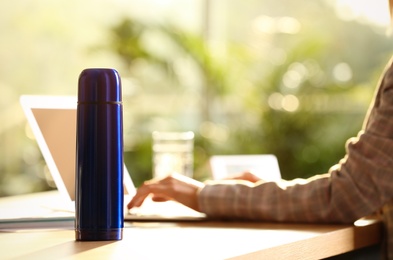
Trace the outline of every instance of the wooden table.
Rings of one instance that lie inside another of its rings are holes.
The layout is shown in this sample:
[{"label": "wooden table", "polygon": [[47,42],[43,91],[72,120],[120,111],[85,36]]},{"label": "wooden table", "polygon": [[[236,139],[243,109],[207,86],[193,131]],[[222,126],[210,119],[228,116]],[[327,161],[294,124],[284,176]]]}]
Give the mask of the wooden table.
[{"label": "wooden table", "polygon": [[[136,222],[127,222],[125,227],[123,240],[115,242],[76,242],[74,238],[74,232],[72,224],[58,228],[42,229],[10,230],[0,230],[0,259],[231,259],[320,259],[351,251],[380,243],[381,239],[381,223],[376,220],[361,220],[352,225],[319,225],[240,222],[202,222],[180,223]],[[0,200],[0,212],[4,212],[10,205],[10,198]]]}]

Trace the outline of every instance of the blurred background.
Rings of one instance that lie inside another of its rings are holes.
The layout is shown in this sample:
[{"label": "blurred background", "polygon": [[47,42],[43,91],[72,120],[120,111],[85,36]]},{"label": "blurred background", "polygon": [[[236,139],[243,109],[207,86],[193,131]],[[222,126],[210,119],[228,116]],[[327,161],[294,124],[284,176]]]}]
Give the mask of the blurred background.
[{"label": "blurred background", "polygon": [[52,95],[76,95],[79,73],[87,67],[111,67],[119,70],[123,83],[125,150],[125,162],[136,185],[152,177],[151,132],[155,130],[168,131],[195,131],[194,177],[199,180],[209,178],[208,158],[216,154],[252,154],[271,153],[277,156],[284,179],[304,178],[325,172],[345,154],[345,141],[359,131],[382,70],[393,52],[392,40],[388,35],[389,20],[388,1],[340,0],[245,0],[241,1],[219,0],[121,0],[81,1],[22,0],[0,2],[0,196],[5,196],[53,189],[54,185],[41,154],[28,126],[19,102],[20,94]]}]

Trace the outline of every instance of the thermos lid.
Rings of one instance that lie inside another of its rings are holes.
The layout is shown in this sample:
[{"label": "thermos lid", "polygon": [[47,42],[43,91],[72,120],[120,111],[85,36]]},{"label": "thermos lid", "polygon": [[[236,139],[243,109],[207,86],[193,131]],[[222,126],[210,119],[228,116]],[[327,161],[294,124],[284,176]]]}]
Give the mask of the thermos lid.
[{"label": "thermos lid", "polygon": [[121,86],[121,82],[120,77],[118,73],[115,69],[105,68],[90,68],[82,71],[79,77],[78,88],[78,102],[122,102]]}]

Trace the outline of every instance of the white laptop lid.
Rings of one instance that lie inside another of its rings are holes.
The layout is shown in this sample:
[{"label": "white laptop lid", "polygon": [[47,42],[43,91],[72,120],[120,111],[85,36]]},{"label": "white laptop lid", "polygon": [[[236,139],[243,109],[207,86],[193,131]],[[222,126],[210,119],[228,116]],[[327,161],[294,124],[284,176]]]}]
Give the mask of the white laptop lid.
[{"label": "white laptop lid", "polygon": [[210,158],[210,164],[212,172],[212,179],[221,179],[226,178],[232,175],[241,173],[246,171],[250,171],[260,178],[267,181],[277,181],[281,179],[281,175],[279,167],[278,161],[275,155],[269,154],[263,154],[259,155],[215,155]]},{"label": "white laptop lid", "polygon": [[[20,101],[23,109],[36,140],[48,167],[52,177],[59,191],[67,201],[75,201],[75,171],[76,149],[76,118],[77,98],[74,96],[33,96],[25,95],[20,97]],[[124,167],[124,177],[125,195],[131,194],[135,194],[135,188],[126,167]]]}]

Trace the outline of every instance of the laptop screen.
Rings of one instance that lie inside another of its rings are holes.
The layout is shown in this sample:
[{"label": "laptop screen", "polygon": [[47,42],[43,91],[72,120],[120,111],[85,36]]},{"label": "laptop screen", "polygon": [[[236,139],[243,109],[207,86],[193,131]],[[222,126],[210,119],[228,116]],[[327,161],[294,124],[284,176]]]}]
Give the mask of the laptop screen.
[{"label": "laptop screen", "polygon": [[[45,141],[49,153],[55,166],[49,167],[50,171],[57,171],[61,177],[62,181],[66,188],[71,200],[75,201],[75,160],[76,138],[76,113],[75,109],[56,109],[32,108],[32,112]],[[49,163],[48,162],[47,158],[44,159]]]},{"label": "laptop screen", "polygon": [[[54,181],[59,191],[66,199],[75,201],[75,171],[76,149],[76,118],[77,98],[73,96],[21,96],[20,100],[21,104],[33,133]],[[132,182],[126,167],[124,167],[124,174],[125,194],[132,194],[136,191]]]}]

